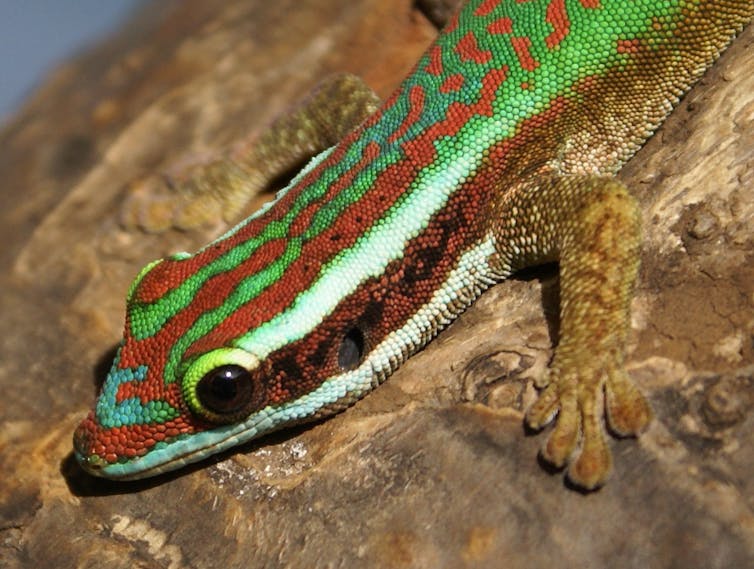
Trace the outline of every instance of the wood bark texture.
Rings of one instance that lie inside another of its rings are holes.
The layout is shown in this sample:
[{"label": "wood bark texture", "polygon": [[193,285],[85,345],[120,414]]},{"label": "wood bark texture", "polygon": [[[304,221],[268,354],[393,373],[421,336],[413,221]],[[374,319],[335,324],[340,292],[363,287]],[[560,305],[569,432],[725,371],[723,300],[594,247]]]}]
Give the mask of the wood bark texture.
[{"label": "wood bark texture", "polygon": [[144,482],[114,483],[83,475],[71,455],[71,433],[92,402],[120,336],[126,288],[144,263],[177,250],[196,250],[219,229],[149,235],[120,227],[117,213],[131,182],[165,168],[187,153],[226,147],[286,109],[329,73],[345,70],[360,75],[384,97],[396,86],[437,33],[432,23],[407,0],[173,0],[149,5],[116,35],[57,69],[0,132],[0,409],[0,567],[212,568],[287,567],[439,567],[722,568],[754,566],[754,73],[754,27],[747,28],[620,175],[639,198],[644,212],[643,264],[635,301],[629,371],[653,404],[656,419],[639,440],[610,440],[616,464],[613,479],[600,491],[585,495],[565,487],[562,474],[545,470],[535,457],[546,436],[523,431],[523,411],[535,396],[531,380],[546,368],[556,336],[557,280],[554,268],[535,269],[493,288],[454,324],[371,395],[333,419],[266,438],[198,466]]}]

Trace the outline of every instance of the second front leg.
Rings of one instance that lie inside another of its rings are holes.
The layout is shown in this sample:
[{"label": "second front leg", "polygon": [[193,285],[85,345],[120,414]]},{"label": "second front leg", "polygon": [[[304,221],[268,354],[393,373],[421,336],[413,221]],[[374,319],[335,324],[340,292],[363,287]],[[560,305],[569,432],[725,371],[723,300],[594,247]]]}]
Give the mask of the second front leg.
[{"label": "second front leg", "polygon": [[159,175],[149,176],[132,184],[121,211],[121,222],[127,228],[139,228],[148,232],[157,233],[172,229],[189,229],[223,220],[227,223],[234,223],[253,212],[254,199],[273,180],[304,164],[315,155],[334,145],[378,108],[380,101],[376,94],[358,77],[348,74],[337,74],[324,79],[312,92],[262,130],[234,144],[232,149],[221,152],[186,156]]},{"label": "second front leg", "polygon": [[604,415],[613,433],[620,435],[636,435],[651,419],[651,411],[646,401],[631,381],[624,368],[626,344],[630,325],[630,303],[639,265],[640,221],[637,205],[624,186],[613,178],[583,176],[553,177],[510,193],[498,205],[494,233],[503,268],[511,271],[556,259],[560,268],[560,318],[559,339],[547,376],[538,383],[543,391],[527,413],[527,423],[534,428],[541,428],[557,416],[556,424],[542,450],[543,459],[559,467],[569,462],[568,477],[575,485],[591,490],[604,484],[611,469],[611,455],[605,439]]}]

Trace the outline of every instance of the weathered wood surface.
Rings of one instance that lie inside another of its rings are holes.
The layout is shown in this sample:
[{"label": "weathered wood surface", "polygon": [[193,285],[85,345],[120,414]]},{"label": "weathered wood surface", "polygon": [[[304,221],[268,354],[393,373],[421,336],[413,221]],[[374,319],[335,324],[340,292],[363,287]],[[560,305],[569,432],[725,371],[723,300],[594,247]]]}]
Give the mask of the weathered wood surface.
[{"label": "weathered wood surface", "polygon": [[193,250],[209,239],[209,231],[151,236],[121,229],[117,212],[130,181],[165,167],[186,152],[221,147],[272,118],[329,72],[344,70],[360,74],[384,96],[397,84],[436,32],[408,0],[193,1],[156,3],[107,43],[58,69],[0,134],[0,283],[0,468],[0,566],[7,567],[595,567],[754,567],[754,176],[754,28],[748,28],[621,175],[644,204],[646,233],[640,286],[635,300],[630,371],[652,402],[657,418],[640,440],[612,441],[616,473],[606,488],[586,496],[566,488],[561,474],[545,471],[534,458],[544,436],[524,434],[521,412],[534,396],[530,378],[544,369],[550,354],[557,288],[553,269],[543,269],[495,287],[426,350],[412,359],[379,390],[330,421],[267,438],[211,463],[142,483],[108,483],[80,473],[71,457],[70,434],[91,403],[121,331],[124,293],[143,263],[175,250]]}]

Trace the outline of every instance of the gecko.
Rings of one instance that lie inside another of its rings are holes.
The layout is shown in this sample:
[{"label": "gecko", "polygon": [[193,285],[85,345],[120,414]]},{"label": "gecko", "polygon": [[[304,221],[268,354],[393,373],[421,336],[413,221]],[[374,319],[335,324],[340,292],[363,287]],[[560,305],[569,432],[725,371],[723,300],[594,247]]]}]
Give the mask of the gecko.
[{"label": "gecko", "polygon": [[[330,135],[320,138],[321,151],[267,204],[195,254],[179,253],[145,266],[128,290],[123,338],[95,405],[73,434],[75,457],[86,472],[111,479],[138,479],[174,470],[276,430],[338,413],[371,391],[475,301],[486,289],[525,267],[556,261],[559,267],[560,303],[558,340],[547,373],[537,380],[538,397],[525,413],[525,422],[536,430],[555,423],[540,452],[544,460],[565,471],[571,483],[588,491],[601,487],[613,470],[606,428],[620,436],[638,435],[651,420],[652,410],[625,370],[631,299],[638,271],[641,227],[638,203],[614,175],[656,129],[678,101],[754,14],[752,0],[471,0],[461,7],[392,95],[379,105],[366,95],[340,108],[343,130],[321,118]],[[318,96],[330,100],[352,78],[340,78]],[[217,193],[233,182],[215,180]],[[299,127],[287,122],[289,135]]]}]

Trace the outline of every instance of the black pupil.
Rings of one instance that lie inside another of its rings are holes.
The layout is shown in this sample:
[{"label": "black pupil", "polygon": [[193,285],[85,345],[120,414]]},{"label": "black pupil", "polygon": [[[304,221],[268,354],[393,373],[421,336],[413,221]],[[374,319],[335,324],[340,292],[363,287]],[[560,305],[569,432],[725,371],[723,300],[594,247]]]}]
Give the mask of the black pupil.
[{"label": "black pupil", "polygon": [[201,403],[211,411],[220,414],[230,414],[239,412],[246,407],[253,397],[253,382],[250,374],[244,367],[233,365],[228,365],[216,368],[205,375],[197,384],[196,393]]},{"label": "black pupil", "polygon": [[338,352],[338,364],[341,369],[350,370],[355,369],[361,362],[363,358],[365,349],[365,341],[364,336],[360,329],[356,328],[352,328],[347,333],[343,339]]}]

